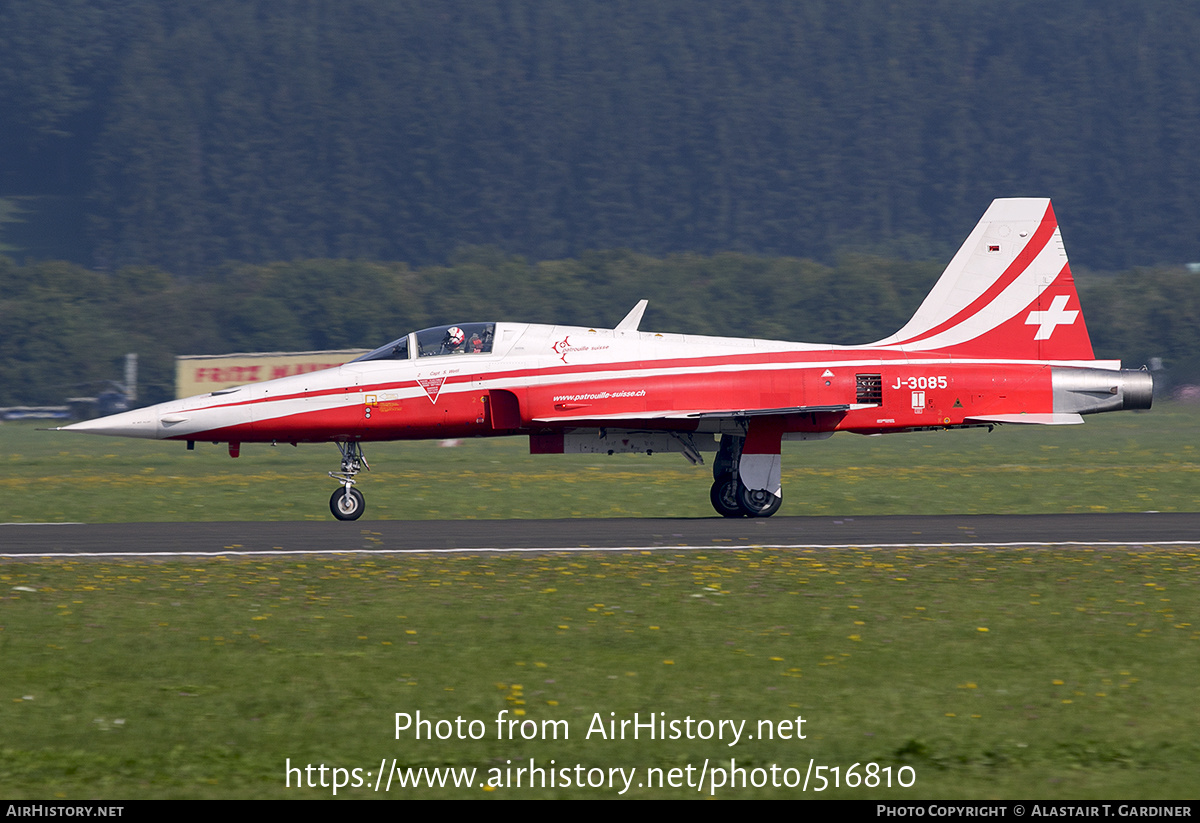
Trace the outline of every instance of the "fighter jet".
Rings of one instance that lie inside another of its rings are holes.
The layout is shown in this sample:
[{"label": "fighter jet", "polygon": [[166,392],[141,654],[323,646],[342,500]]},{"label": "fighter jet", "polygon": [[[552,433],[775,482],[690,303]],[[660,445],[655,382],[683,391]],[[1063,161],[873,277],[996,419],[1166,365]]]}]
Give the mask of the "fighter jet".
[{"label": "fighter jet", "polygon": [[786,440],[821,440],[839,432],[875,434],[1022,424],[1055,425],[1080,423],[1084,414],[1150,407],[1153,384],[1147,370],[1122,370],[1120,362],[1095,359],[1055,214],[1048,199],[1019,198],[994,200],[909,322],[896,333],[872,343],[847,346],[639,331],[645,299],[612,329],[497,322],[457,322],[408,333],[340,367],[227,389],[61,427],[62,431],[167,440],[224,442],[235,458],[242,443],[336,443],[342,456],[329,508],[340,521],[361,517],[366,501],[354,484],[367,464],[362,444],[379,441],[526,435],[532,454],[678,452],[695,464],[713,452],[710,502],[722,517],[770,517],[781,505],[781,443]]}]

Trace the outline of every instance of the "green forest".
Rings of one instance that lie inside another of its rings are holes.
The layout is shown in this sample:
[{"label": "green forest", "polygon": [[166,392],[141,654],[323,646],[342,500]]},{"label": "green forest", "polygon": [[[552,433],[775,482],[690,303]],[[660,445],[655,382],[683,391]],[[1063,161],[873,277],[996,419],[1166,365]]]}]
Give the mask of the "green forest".
[{"label": "green forest", "polygon": [[115,376],[124,351],[140,352],[148,401],[168,394],[174,354],[370,346],[413,327],[473,318],[611,325],[641,296],[652,299],[645,326],[668,330],[852,343],[877,339],[900,326],[993,198],[1051,196],[1073,261],[1098,354],[1135,365],[1162,356],[1178,375],[1200,375],[1195,351],[1200,282],[1182,267],[1200,256],[1200,6],[1177,2],[924,0],[841,3],[824,0],[435,0],[0,0],[0,255],[0,403],[56,401],[81,383]]},{"label": "green forest", "polygon": [[[946,261],[903,262],[861,255],[844,255],[834,266],[797,258],[757,257],[733,253],[653,257],[625,251],[583,253],[579,258],[533,263],[489,248],[460,251],[448,265],[413,268],[405,264],[326,260],[260,265],[230,264],[202,281],[147,267],[128,267],[109,274],[62,261],[22,265],[0,259],[0,405],[57,402],[103,380],[120,379],[124,353],[138,352],[141,371],[140,403],[173,398],[175,355],[376,347],[406,332],[438,324],[503,320],[613,327],[639,298],[650,300],[641,328],[648,330],[850,344],[879,340],[904,324],[939,276]],[[1179,268],[1155,268],[1113,275],[1077,274],[1080,297],[1097,356],[1137,368],[1160,356],[1174,381],[1200,380],[1200,360],[1195,343],[1200,320],[1200,294],[1196,277]]]}]

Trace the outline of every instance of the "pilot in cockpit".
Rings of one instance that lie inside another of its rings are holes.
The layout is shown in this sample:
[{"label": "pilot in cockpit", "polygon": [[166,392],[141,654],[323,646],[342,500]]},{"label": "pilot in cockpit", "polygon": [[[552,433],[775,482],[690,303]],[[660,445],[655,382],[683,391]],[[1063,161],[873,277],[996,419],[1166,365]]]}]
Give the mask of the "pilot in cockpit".
[{"label": "pilot in cockpit", "polygon": [[452,326],[447,331],[441,347],[441,354],[461,354],[465,353],[463,346],[465,340],[465,336],[463,331],[460,327]]}]

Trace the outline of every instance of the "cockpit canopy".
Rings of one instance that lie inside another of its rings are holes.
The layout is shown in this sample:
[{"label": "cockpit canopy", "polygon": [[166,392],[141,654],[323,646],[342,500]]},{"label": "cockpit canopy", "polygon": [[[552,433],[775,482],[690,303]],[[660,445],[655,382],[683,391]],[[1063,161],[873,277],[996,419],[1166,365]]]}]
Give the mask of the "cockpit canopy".
[{"label": "cockpit canopy", "polygon": [[376,360],[407,360],[414,357],[473,354],[486,354],[492,351],[496,323],[461,323],[430,328],[405,335],[352,361],[357,362]]}]

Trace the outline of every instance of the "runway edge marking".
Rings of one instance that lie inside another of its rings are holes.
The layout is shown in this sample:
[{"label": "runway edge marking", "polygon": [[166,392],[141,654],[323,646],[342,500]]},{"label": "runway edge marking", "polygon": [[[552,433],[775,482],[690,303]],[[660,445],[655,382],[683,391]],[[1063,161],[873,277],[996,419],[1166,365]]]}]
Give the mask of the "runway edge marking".
[{"label": "runway edge marking", "polygon": [[816,549],[913,549],[966,547],[977,548],[1047,548],[1072,546],[1097,548],[1197,546],[1200,540],[1168,540],[1164,541],[1063,541],[1053,542],[1023,541],[999,543],[974,542],[908,543],[790,544],[701,545],[697,546],[550,547],[499,548],[495,547],[451,548],[288,550],[248,550],[149,552],[56,552],[0,553],[0,559],[49,559],[90,557],[99,558],[133,557],[144,558],[258,556],[373,555],[503,553],[610,553],[633,552]]}]

